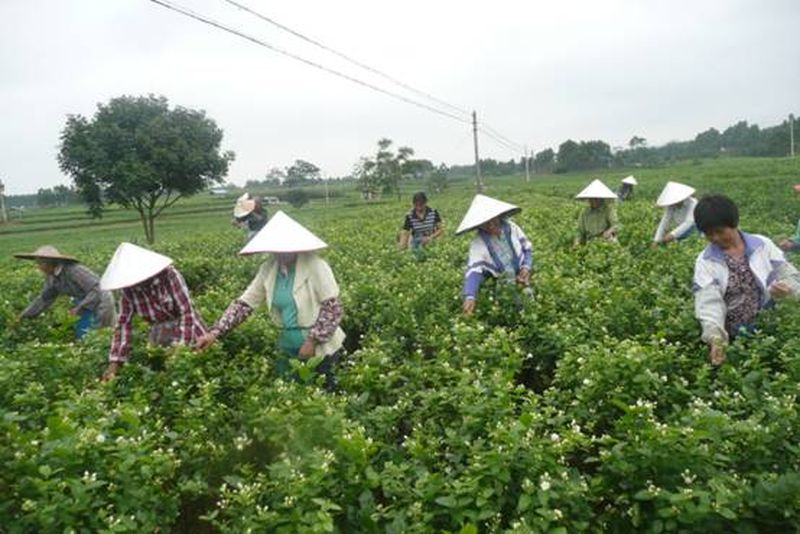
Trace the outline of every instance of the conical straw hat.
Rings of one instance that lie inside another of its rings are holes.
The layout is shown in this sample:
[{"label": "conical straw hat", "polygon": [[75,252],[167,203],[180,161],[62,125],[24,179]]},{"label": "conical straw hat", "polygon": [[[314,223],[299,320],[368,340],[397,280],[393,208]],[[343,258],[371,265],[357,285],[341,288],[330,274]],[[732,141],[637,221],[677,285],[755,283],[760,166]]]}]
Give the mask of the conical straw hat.
[{"label": "conical straw hat", "polygon": [[278,211],[269,221],[247,244],[238,254],[245,255],[259,253],[281,253],[304,252],[319,250],[327,247],[328,245],[307,229],[282,211]]},{"label": "conical straw hat", "polygon": [[120,244],[100,280],[100,288],[104,290],[110,290],[130,287],[157,274],[173,263],[172,259],[168,257],[126,242]]},{"label": "conical straw hat", "polygon": [[33,252],[29,253],[17,253],[13,256],[20,259],[31,259],[35,260],[44,259],[49,259],[66,261],[77,262],[78,260],[74,257],[61,254],[56,247],[49,245],[45,245],[40,247]]},{"label": "conical straw hat", "polygon": [[234,207],[234,217],[241,218],[246,216],[252,212],[255,208],[256,204],[254,199],[251,199],[249,193],[245,193],[240,197],[238,198]]},{"label": "conical straw hat", "polygon": [[473,199],[469,208],[456,231],[457,235],[473,229],[494,218],[505,215],[512,215],[521,211],[520,207],[478,193]]},{"label": "conical straw hat", "polygon": [[695,191],[695,189],[687,185],[676,182],[669,181],[662,191],[656,202],[657,206],[662,207],[667,207],[679,203],[693,195]]},{"label": "conical straw hat", "polygon": [[638,182],[635,177],[631,175],[627,177],[622,180],[622,183],[633,185],[638,185]]},{"label": "conical straw hat", "polygon": [[577,194],[575,198],[580,199],[590,199],[594,198],[599,199],[608,199],[617,198],[615,193],[610,189],[601,181],[599,179],[595,179],[592,183]]}]

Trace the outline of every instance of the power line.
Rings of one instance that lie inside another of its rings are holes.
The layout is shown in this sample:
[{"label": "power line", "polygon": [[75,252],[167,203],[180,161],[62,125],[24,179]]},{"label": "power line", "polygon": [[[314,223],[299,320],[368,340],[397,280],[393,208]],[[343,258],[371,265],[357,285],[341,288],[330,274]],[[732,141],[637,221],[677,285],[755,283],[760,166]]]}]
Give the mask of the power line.
[{"label": "power line", "polygon": [[524,147],[509,143],[502,138],[479,126],[479,131],[499,145],[515,153],[524,153]]},{"label": "power line", "polygon": [[403,88],[451,109],[457,112],[469,115],[469,111],[449,103],[428,93],[413,87],[401,81],[386,73],[363,63],[316,40],[286,26],[240,3],[233,0],[223,0],[226,2],[272,25],[343,59],[361,68],[379,76]]},{"label": "power line", "polygon": [[484,121],[481,125],[485,132],[486,133],[491,133],[500,138],[509,144],[517,147],[521,151],[524,147],[524,145],[516,142],[512,140],[500,133],[495,129],[490,126]]},{"label": "power line", "polygon": [[240,37],[272,51],[352,82],[404,102],[463,123],[470,123],[466,119],[449,112],[395,93],[318,63],[287,51],[235,29],[166,0],[148,0],[151,2],[203,23]]}]

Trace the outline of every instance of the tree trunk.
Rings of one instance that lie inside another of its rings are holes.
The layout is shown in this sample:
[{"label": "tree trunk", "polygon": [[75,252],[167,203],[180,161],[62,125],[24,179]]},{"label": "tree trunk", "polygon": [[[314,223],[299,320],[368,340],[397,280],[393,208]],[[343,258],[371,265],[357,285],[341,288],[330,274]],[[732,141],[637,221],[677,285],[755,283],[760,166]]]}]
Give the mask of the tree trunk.
[{"label": "tree trunk", "polygon": [[145,234],[146,240],[148,243],[152,243],[151,237],[149,231],[148,222],[147,217],[143,210],[139,209],[140,219],[142,223]]},{"label": "tree trunk", "polygon": [[155,240],[154,228],[154,224],[155,216],[151,209],[148,213],[148,232],[147,239],[149,244],[153,244]]}]

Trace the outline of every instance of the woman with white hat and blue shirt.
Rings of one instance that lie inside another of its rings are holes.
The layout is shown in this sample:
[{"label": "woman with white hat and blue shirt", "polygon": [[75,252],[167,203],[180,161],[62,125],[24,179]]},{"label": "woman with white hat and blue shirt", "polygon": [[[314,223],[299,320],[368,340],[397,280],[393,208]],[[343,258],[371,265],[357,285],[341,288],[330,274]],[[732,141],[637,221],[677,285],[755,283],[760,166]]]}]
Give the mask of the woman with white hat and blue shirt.
[{"label": "woman with white hat and blue shirt", "polygon": [[530,291],[529,287],[532,262],[532,250],[531,243],[520,227],[507,218],[522,210],[517,206],[480,194],[475,196],[468,210],[456,231],[457,236],[473,229],[478,231],[470,246],[468,262],[464,282],[464,293],[463,312],[468,316],[474,312],[479,289],[486,277],[496,278],[514,283]]},{"label": "woman with white hat and blue shirt", "polygon": [[656,202],[657,206],[664,208],[664,213],[653,239],[653,246],[687,238],[695,232],[694,210],[698,202],[693,196],[695,189],[685,184],[670,181],[666,185]]},{"label": "woman with white hat and blue shirt", "polygon": [[332,390],[335,386],[332,367],[339,359],[345,336],[339,325],[343,314],[338,285],[328,264],[315,253],[328,245],[280,210],[255,237],[240,251],[240,255],[270,254],[246,290],[231,303],[209,332],[198,340],[196,348],[203,351],[247,319],[256,308],[265,304],[273,321],[280,329],[278,341],[279,355],[274,364],[279,376],[289,376],[291,372],[290,359],[306,360],[318,355],[323,358],[315,370],[326,377],[326,387]]}]

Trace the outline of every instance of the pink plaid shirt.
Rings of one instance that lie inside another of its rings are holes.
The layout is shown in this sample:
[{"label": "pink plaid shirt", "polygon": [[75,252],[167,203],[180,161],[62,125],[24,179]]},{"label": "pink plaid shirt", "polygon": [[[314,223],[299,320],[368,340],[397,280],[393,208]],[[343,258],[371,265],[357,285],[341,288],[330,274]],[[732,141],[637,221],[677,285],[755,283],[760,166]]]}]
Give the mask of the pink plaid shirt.
[{"label": "pink plaid shirt", "polygon": [[207,330],[202,320],[193,308],[188,288],[181,274],[174,267],[169,266],[158,274],[136,285],[123,289],[119,315],[109,355],[110,362],[126,362],[131,348],[132,319],[136,313],[152,325],[168,322],[176,322],[174,342],[189,346],[193,345],[196,339],[205,334]]}]

